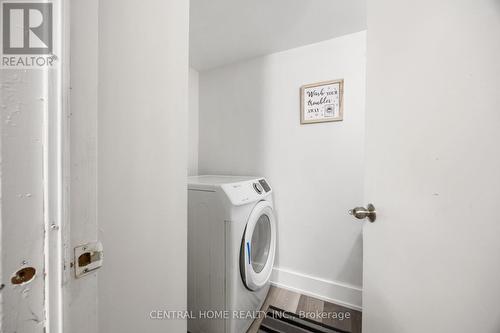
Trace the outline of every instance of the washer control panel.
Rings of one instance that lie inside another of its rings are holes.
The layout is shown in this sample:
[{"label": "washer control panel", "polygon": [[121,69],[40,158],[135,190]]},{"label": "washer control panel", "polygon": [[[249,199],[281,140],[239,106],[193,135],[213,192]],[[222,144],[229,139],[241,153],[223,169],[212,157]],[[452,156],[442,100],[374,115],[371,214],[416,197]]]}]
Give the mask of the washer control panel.
[{"label": "washer control panel", "polygon": [[258,194],[262,194],[263,193],[263,189],[259,182],[255,182],[257,183],[253,183],[253,187]]},{"label": "washer control panel", "polygon": [[271,189],[266,180],[264,179],[260,179],[259,182],[262,187],[266,193],[271,191]]},{"label": "washer control panel", "polygon": [[272,190],[266,180],[262,178],[246,181],[220,185],[230,200],[233,205],[242,205],[247,203],[261,200],[265,196],[269,194]]}]

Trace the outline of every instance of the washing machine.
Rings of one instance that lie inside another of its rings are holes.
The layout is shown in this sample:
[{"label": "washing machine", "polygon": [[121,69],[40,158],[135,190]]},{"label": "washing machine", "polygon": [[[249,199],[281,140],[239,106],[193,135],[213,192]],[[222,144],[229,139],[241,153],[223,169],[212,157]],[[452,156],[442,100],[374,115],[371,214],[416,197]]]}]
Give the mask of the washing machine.
[{"label": "washing machine", "polygon": [[276,219],[273,207],[272,189],[266,179],[259,177],[207,176],[188,177],[188,331],[192,333],[242,333],[246,332],[263,304],[270,287],[269,283],[276,251]]}]

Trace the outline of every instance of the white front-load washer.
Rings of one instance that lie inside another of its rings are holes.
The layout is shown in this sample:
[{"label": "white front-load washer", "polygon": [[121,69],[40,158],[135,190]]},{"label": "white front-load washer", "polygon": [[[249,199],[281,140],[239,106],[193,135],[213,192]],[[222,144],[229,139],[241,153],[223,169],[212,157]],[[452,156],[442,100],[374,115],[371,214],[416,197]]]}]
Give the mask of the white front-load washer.
[{"label": "white front-load washer", "polygon": [[245,333],[263,304],[269,290],[269,281],[273,266],[276,248],[276,220],[273,208],[272,189],[266,180],[260,177],[210,176],[188,177],[188,309],[190,317],[188,321],[188,331],[192,333]]}]

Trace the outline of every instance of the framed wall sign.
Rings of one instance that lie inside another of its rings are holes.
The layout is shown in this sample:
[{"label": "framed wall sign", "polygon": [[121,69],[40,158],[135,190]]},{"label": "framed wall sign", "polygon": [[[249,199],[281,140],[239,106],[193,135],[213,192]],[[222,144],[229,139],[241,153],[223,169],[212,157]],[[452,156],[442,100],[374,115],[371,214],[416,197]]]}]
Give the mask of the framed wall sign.
[{"label": "framed wall sign", "polygon": [[343,95],[344,79],[327,81],[302,86],[300,90],[301,102],[301,124],[305,124],[336,121],[343,121]]}]

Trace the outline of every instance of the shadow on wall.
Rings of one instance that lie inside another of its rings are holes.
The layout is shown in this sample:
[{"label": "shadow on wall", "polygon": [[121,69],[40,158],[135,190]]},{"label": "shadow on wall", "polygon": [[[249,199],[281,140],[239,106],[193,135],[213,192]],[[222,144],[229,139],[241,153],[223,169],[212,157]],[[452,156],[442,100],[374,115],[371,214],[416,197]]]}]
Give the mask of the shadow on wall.
[{"label": "shadow on wall", "polygon": [[[267,97],[272,93],[268,83],[266,60],[250,61],[244,69],[230,65],[206,71],[200,73],[199,80],[200,89],[199,100],[199,174],[244,175],[269,177],[265,170],[270,162],[266,146],[267,120],[264,112]],[[279,265],[279,251],[276,255],[276,265]],[[272,186],[273,181],[268,179]]]},{"label": "shadow on wall", "polygon": [[[362,260],[363,256],[363,237],[361,232],[356,238],[355,242],[353,244],[352,248],[350,249],[348,257],[345,260],[345,264],[341,270],[338,275],[337,280],[343,282],[352,283],[352,281],[358,281],[360,277],[358,272],[353,272],[352,266],[354,265],[362,268],[363,264]],[[360,281],[360,285],[363,283]]]},{"label": "shadow on wall", "polygon": [[265,118],[263,112],[263,99],[266,95],[265,78],[265,68],[256,65],[252,70],[238,70],[234,67],[228,66],[200,73],[200,97],[199,101],[200,109],[200,140],[199,144],[200,156],[199,174],[249,175],[260,175],[263,171],[262,164],[266,163],[265,156]]}]

